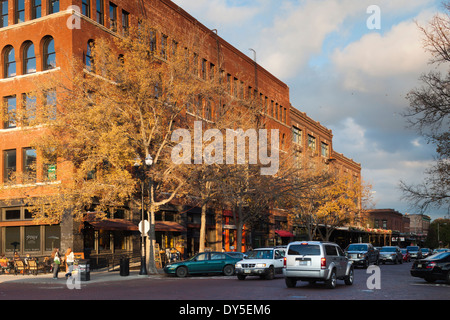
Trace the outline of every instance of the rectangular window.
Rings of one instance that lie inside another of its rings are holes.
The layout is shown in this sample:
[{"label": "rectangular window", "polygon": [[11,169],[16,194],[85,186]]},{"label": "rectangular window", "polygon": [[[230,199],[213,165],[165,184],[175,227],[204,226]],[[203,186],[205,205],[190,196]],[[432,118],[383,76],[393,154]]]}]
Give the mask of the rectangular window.
[{"label": "rectangular window", "polygon": [[90,18],[91,17],[90,8],[90,1],[92,0],[82,0],[82,14],[85,15],[85,16]]},{"label": "rectangular window", "polygon": [[109,13],[110,25],[110,29],[115,32],[116,30],[117,32],[117,6],[113,3],[110,2],[109,7]]},{"label": "rectangular window", "polygon": [[47,116],[49,120],[56,120],[57,112],[57,106],[56,108],[57,102],[57,98],[55,89],[50,91],[48,91],[45,96],[46,100],[46,110]]},{"label": "rectangular window", "polygon": [[55,13],[59,12],[60,8],[59,7],[59,0],[49,0],[49,8],[48,10],[49,14]]},{"label": "rectangular window", "polygon": [[51,181],[55,181],[57,178],[57,156],[55,151],[53,150],[49,150],[48,152],[44,152],[43,156],[44,166],[43,170],[44,180]]},{"label": "rectangular window", "polygon": [[34,121],[36,117],[36,97],[34,96],[28,96],[27,94],[23,94],[23,106],[25,110],[22,120],[23,122],[23,126],[27,126],[31,124],[30,123]]},{"label": "rectangular window", "polygon": [[96,3],[96,22],[102,25],[104,25],[104,13],[103,0],[97,0]]},{"label": "rectangular window", "polygon": [[55,248],[60,248],[61,231],[59,225],[48,225],[50,226],[45,226],[45,251],[51,251]]},{"label": "rectangular window", "polygon": [[299,145],[303,144],[302,143],[302,131],[298,128],[297,127],[293,127],[292,130],[293,142]]},{"label": "rectangular window", "polygon": [[35,182],[36,180],[36,164],[37,154],[35,149],[28,148],[24,148],[23,151],[23,166],[24,182]]},{"label": "rectangular window", "polygon": [[20,208],[9,208],[4,210],[4,219],[7,220],[20,220],[21,218],[21,213]]},{"label": "rectangular window", "polygon": [[124,35],[128,35],[129,31],[129,13],[124,10],[122,10],[122,26]]},{"label": "rectangular window", "polygon": [[321,143],[321,154],[323,157],[327,157],[329,156],[329,152],[328,145],[326,143],[322,142]]},{"label": "rectangular window", "polygon": [[316,141],[315,137],[314,137],[310,135],[308,135],[308,146],[311,150],[315,151],[316,149]]},{"label": "rectangular window", "polygon": [[4,27],[8,26],[8,0],[0,0],[0,15],[1,13],[0,20],[0,27]]},{"label": "rectangular window", "polygon": [[14,252],[14,250],[19,251],[20,249],[20,227],[6,227],[5,230],[5,251],[8,252]]},{"label": "rectangular window", "polygon": [[15,10],[15,23],[25,22],[25,0],[16,0],[15,5],[16,3]]},{"label": "rectangular window", "polygon": [[155,53],[157,49],[156,38],[156,32],[152,30],[151,32],[150,30],[150,44],[149,42],[150,47],[150,51],[153,53]]},{"label": "rectangular window", "polygon": [[42,15],[42,5],[41,0],[33,0],[32,3],[32,19],[36,19],[41,17]]},{"label": "rectangular window", "polygon": [[161,58],[166,59],[167,59],[167,44],[168,36],[164,35],[162,35],[161,40]]},{"label": "rectangular window", "polygon": [[6,116],[4,124],[4,128],[6,129],[11,128],[15,128],[16,126],[16,96],[8,96],[10,97],[5,97],[5,103],[6,107],[5,112]]},{"label": "rectangular window", "polygon": [[24,251],[40,251],[40,241],[41,237],[40,232],[41,227],[39,226],[27,226],[25,227],[24,228]]},{"label": "rectangular window", "polygon": [[16,150],[7,150],[5,151],[4,152],[4,182],[7,182],[14,178],[13,176],[15,175],[16,171]]}]

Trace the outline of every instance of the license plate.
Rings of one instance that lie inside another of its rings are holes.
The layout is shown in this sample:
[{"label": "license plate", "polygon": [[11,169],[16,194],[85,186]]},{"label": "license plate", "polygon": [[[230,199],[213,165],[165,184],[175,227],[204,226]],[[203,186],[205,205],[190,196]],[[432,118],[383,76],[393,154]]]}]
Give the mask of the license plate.
[{"label": "license plate", "polygon": [[246,270],[248,269],[244,270],[244,273],[251,273],[251,270]]},{"label": "license plate", "polygon": [[308,265],[308,261],[297,261],[299,266]]},{"label": "license plate", "polygon": [[422,264],[418,264],[417,267],[418,268],[422,268]]}]

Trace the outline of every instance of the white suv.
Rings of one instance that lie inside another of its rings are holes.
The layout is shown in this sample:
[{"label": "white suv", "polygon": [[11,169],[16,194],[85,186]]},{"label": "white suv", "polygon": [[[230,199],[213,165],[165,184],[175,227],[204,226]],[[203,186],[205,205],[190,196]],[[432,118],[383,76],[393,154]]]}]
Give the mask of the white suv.
[{"label": "white suv", "polygon": [[284,266],[283,273],[285,278],[286,286],[290,288],[294,287],[299,280],[312,282],[319,281],[325,281],[328,288],[335,288],[337,279],[343,279],[346,285],[353,285],[354,273],[353,266],[342,250],[337,244],[328,242],[308,241],[302,242],[292,242],[287,247],[286,256],[284,260]]},{"label": "white suv", "polygon": [[255,249],[249,252],[244,260],[238,261],[235,265],[235,271],[239,280],[244,280],[248,276],[252,276],[256,275],[266,279],[273,279],[275,274],[282,274],[283,266],[283,259],[285,255],[285,248],[279,248],[261,248]]}]

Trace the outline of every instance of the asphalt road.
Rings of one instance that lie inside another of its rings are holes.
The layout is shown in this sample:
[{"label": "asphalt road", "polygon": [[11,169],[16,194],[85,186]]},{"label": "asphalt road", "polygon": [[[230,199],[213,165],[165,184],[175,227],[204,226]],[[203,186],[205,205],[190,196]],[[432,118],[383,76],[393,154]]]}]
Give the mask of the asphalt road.
[{"label": "asphalt road", "polygon": [[325,300],[450,300],[450,285],[440,282],[430,284],[421,279],[412,277],[409,272],[412,263],[404,263],[400,265],[381,265],[375,274],[365,269],[355,269],[355,283],[351,286],[345,285],[343,281],[338,281],[338,286],[334,289],[326,289],[323,283],[310,284],[306,282],[298,282],[296,288],[286,288],[282,275],[277,276],[274,280],[262,280],[257,277],[249,277],[242,282],[234,276],[227,277],[218,275],[208,276],[192,276],[182,279],[166,275],[152,276],[138,276],[132,273],[129,277],[122,277],[117,273],[110,273],[105,276],[91,272],[91,281],[82,282],[78,287],[71,286],[62,278],[55,280],[51,279],[51,274],[44,278],[34,278],[28,275],[9,276],[9,280],[4,276],[0,275],[0,300],[143,300],[176,301],[219,301],[223,303],[227,301],[275,301]]}]

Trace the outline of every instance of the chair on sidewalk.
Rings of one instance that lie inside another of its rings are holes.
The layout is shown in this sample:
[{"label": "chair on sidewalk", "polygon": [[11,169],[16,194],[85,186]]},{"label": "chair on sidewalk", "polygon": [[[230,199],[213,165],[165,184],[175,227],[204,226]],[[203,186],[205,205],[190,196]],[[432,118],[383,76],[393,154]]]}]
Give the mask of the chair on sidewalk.
[{"label": "chair on sidewalk", "polygon": [[14,274],[16,275],[21,272],[22,272],[24,276],[28,268],[27,267],[23,262],[22,260],[15,260],[14,263]]},{"label": "chair on sidewalk", "polygon": [[33,259],[29,260],[28,261],[28,268],[29,272],[35,274],[33,275],[37,275],[39,271],[40,270],[44,270],[44,266],[43,265],[39,265],[37,261]]}]

